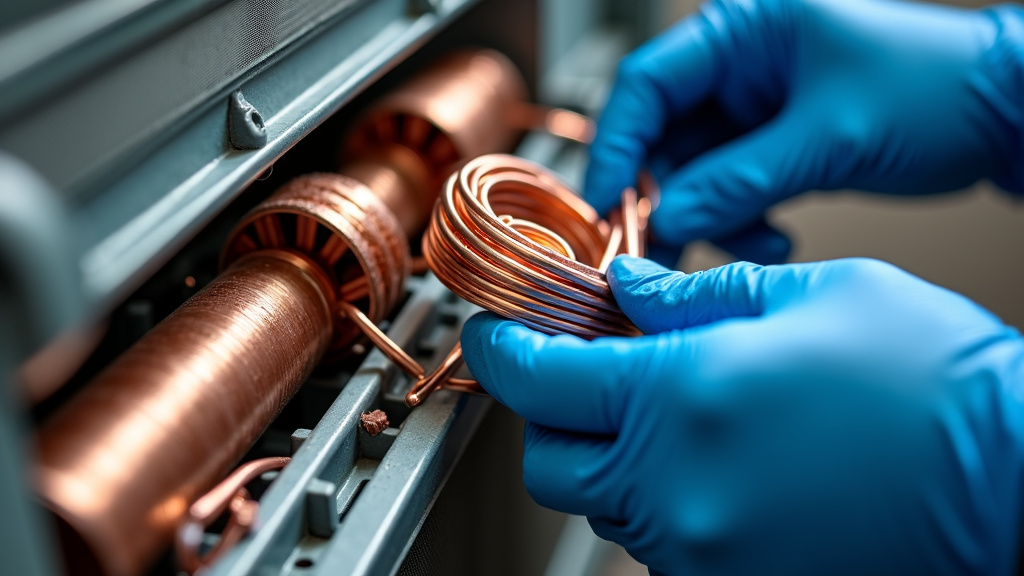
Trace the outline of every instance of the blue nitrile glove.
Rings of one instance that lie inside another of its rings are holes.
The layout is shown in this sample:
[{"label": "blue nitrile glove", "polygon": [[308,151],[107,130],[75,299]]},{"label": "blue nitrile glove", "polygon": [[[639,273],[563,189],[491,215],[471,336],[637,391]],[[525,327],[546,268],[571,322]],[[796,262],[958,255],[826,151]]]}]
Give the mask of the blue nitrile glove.
[{"label": "blue nitrile glove", "polygon": [[649,261],[620,257],[609,268],[609,280],[621,309],[649,336],[586,341],[570,336],[547,336],[487,313],[472,318],[461,333],[465,359],[480,383],[495,397],[528,420],[523,467],[526,486],[538,504],[587,517],[598,536],[618,542],[654,573],[689,575],[1010,575],[1016,562],[1024,498],[1024,345],[1020,333],[967,299],[881,262],[861,259],[767,267],[738,263],[691,275],[669,271]]},{"label": "blue nitrile glove", "polygon": [[602,213],[618,202],[622,188],[634,184],[639,168],[648,164],[662,185],[661,204],[652,216],[652,229],[660,243],[678,247],[694,239],[710,239],[740,257],[768,263],[784,260],[790,241],[767,225],[762,215],[769,206],[805,191],[850,188],[889,193],[921,194],[959,189],[987,177],[1013,192],[1024,188],[1024,156],[1021,149],[1021,130],[1024,125],[1024,9],[1008,6],[977,11],[931,5],[864,0],[717,0],[625,58],[598,127],[585,184],[585,197]]}]

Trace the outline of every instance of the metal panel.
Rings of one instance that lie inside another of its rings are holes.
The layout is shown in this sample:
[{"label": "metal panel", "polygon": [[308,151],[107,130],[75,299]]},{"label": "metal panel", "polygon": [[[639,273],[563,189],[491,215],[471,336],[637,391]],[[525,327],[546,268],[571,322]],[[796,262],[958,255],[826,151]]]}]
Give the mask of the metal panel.
[{"label": "metal panel", "polygon": [[39,111],[27,111],[5,127],[0,137],[0,145],[34,165],[60,191],[82,190],[91,176],[106,170],[125,155],[173,130],[178,120],[261,63],[278,54],[330,18],[354,8],[360,2],[325,0],[274,1],[234,0],[148,46],[141,46],[132,57],[110,69],[95,72],[90,81],[67,91]]}]

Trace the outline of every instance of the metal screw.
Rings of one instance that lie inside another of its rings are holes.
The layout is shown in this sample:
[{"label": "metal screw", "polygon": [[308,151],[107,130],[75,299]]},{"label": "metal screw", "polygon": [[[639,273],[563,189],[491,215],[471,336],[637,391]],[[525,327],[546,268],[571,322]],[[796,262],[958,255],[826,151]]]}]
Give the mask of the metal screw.
[{"label": "metal screw", "polygon": [[234,91],[229,98],[228,127],[229,138],[232,146],[237,149],[258,149],[264,146],[267,140],[266,128],[262,117],[256,108],[246,100],[240,91]]}]

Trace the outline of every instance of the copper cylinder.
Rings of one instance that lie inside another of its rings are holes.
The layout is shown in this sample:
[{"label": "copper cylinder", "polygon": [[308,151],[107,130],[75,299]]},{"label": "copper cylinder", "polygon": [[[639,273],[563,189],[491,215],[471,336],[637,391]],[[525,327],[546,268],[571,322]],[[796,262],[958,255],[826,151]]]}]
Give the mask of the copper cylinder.
[{"label": "copper cylinder", "polygon": [[403,89],[385,97],[373,107],[349,138],[343,154],[348,159],[382,143],[397,143],[414,150],[428,161],[433,170],[437,187],[448,176],[454,163],[485,154],[510,150],[520,132],[518,114],[522,103],[527,101],[528,93],[525,81],[513,63],[505,56],[493,50],[477,50],[454,53],[408,82]]},{"label": "copper cylinder", "polygon": [[[404,292],[404,281],[411,267],[407,236],[398,221],[376,192],[357,180],[338,174],[312,174],[297,178],[287,184],[249,213],[235,229],[226,245],[222,260],[225,266],[246,254],[262,250],[284,248],[303,253],[327,274],[336,298],[354,303],[375,322],[382,320],[390,311]],[[352,344],[362,333],[347,322],[334,332],[332,349],[343,349]],[[384,198],[401,196],[389,187],[381,187]],[[402,181],[398,179],[392,183],[397,187]]]},{"label": "copper cylinder", "polygon": [[364,184],[378,197],[396,218],[407,237],[419,234],[425,227],[437,197],[438,188],[433,186],[434,178],[430,167],[422,156],[403,146],[393,145],[370,150],[341,167],[339,172]]},{"label": "copper cylinder", "polygon": [[179,519],[193,501],[231,469],[303,383],[329,344],[332,328],[332,294],[328,280],[308,258],[277,250],[255,253],[242,258],[122,355],[43,426],[38,435],[38,459],[35,469],[38,494],[62,524],[67,566],[78,574],[88,568],[113,576],[140,574],[167,543]]}]

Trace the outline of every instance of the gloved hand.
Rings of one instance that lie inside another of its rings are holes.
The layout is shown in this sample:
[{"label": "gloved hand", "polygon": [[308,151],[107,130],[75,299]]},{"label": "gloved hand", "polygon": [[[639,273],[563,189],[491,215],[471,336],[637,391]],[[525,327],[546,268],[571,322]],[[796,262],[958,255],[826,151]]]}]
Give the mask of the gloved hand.
[{"label": "gloved hand", "polygon": [[622,189],[634,183],[639,169],[647,164],[662,184],[662,202],[652,216],[653,231],[660,242],[677,247],[696,239],[710,239],[740,257],[770,264],[784,260],[791,244],[766,224],[762,216],[770,205],[805,191],[850,188],[889,193],[920,194],[959,189],[987,177],[1013,192],[1024,189],[1024,158],[1020,135],[1024,122],[1024,9],[1007,6],[979,11],[876,0],[716,0],[624,59],[598,128],[585,183],[585,197],[602,213],[617,203]]},{"label": "gloved hand", "polygon": [[1010,574],[1016,562],[1024,498],[1024,345],[1019,333],[967,299],[878,261],[858,260],[767,267],[738,263],[690,275],[668,271],[647,260],[619,257],[609,269],[609,280],[619,305],[647,336],[586,341],[570,336],[547,336],[487,313],[472,318],[463,329],[462,344],[469,367],[487,391],[528,420],[523,464],[525,485],[539,504],[588,518],[598,536],[618,542],[654,573],[689,575],[867,575]]}]

